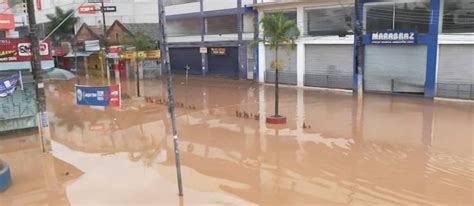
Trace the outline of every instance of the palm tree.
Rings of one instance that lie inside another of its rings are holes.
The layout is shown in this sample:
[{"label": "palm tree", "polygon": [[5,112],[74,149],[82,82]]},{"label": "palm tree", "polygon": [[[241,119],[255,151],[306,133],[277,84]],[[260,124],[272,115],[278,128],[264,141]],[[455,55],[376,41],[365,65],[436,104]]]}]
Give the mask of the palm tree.
[{"label": "palm tree", "polygon": [[271,64],[271,68],[275,70],[275,112],[273,117],[281,117],[279,113],[279,70],[283,68],[284,62],[280,61],[278,55],[279,50],[281,47],[288,46],[289,49],[294,49],[296,45],[295,43],[300,34],[297,24],[295,21],[288,18],[285,12],[277,12],[273,13],[265,14],[259,23],[263,29],[263,39],[258,39],[255,41],[264,43],[267,46],[275,51],[275,60]]},{"label": "palm tree", "polygon": [[140,32],[138,33],[137,33],[131,37],[129,37],[124,40],[125,44],[134,47],[136,52],[135,59],[137,67],[136,68],[136,73],[137,79],[136,77],[137,87],[137,96],[140,97],[140,83],[139,70],[143,70],[142,65],[142,63],[145,58],[144,56],[138,54],[143,54],[140,52],[146,51],[150,51],[156,49],[157,44],[156,43],[150,36],[145,33]]},{"label": "palm tree", "polygon": [[72,9],[65,11],[59,7],[55,7],[55,14],[47,14],[46,16],[50,21],[49,25],[46,30],[47,34],[51,33],[58,25],[60,25],[57,29],[52,35],[52,40],[55,45],[57,45],[62,41],[66,41],[70,40],[71,35],[75,34],[74,33],[74,29],[76,22],[77,24],[78,19],[74,17],[74,12],[76,12]]}]

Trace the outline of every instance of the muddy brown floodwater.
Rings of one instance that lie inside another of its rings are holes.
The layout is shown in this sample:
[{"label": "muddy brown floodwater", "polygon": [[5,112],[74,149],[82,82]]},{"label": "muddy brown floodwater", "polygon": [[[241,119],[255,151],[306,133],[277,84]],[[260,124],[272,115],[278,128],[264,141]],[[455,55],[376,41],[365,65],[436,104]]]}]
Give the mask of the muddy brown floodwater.
[{"label": "muddy brown floodwater", "polygon": [[[288,126],[272,127],[264,123],[264,117],[273,112],[273,87],[240,81],[193,77],[186,81],[182,76],[175,76],[178,127],[185,197],[178,198],[173,148],[167,106],[158,102],[166,97],[166,84],[160,80],[148,80],[144,83],[146,98],[136,98],[134,82],[123,82],[124,104],[121,109],[84,107],[74,104],[73,82],[48,82],[47,87],[47,98],[50,117],[51,153],[42,154],[35,131],[4,135],[0,139],[0,157],[12,166],[13,186],[8,190],[0,194],[0,205],[243,205],[474,205],[474,181],[474,102],[434,101],[417,97],[392,96],[369,94],[360,99],[349,93],[288,87],[281,88],[281,113],[288,116]],[[84,83],[93,85],[100,81],[91,80]]]}]

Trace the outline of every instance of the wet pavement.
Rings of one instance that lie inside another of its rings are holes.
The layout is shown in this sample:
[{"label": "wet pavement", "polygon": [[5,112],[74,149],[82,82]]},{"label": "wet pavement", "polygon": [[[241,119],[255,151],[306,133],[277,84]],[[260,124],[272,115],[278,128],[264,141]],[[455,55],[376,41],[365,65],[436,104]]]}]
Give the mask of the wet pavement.
[{"label": "wet pavement", "polygon": [[[178,126],[185,197],[178,196],[170,121],[166,105],[159,100],[166,99],[166,84],[160,80],[144,81],[146,98],[136,98],[135,82],[123,83],[125,98],[123,108],[94,108],[74,105],[73,82],[50,82],[47,86],[47,98],[50,117],[51,153],[43,154],[34,131],[2,136],[0,140],[0,157],[11,164],[13,175],[13,186],[8,190],[0,194],[0,205],[239,205],[474,205],[474,102],[435,101],[413,97],[378,95],[373,94],[358,98],[347,92],[281,87],[281,113],[288,117],[288,125],[277,127],[266,125],[263,118],[273,112],[273,87],[243,81],[193,77],[187,81],[181,76],[175,76],[175,88]],[[101,81],[89,80],[86,84],[96,84]]]}]

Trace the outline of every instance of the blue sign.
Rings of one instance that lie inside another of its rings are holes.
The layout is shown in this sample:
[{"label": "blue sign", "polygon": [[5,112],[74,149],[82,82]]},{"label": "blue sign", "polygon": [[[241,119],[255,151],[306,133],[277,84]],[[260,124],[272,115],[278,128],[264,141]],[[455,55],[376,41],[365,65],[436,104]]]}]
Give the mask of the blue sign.
[{"label": "blue sign", "polygon": [[110,87],[108,86],[98,86],[100,87],[84,86],[76,85],[75,89],[76,95],[76,101],[78,105],[100,106],[109,106],[110,102]]},{"label": "blue sign", "polygon": [[376,32],[371,34],[370,39],[370,43],[375,44],[416,44],[417,42],[418,34],[416,31],[410,30],[386,30],[388,31],[380,32]]},{"label": "blue sign", "polygon": [[5,97],[13,93],[16,87],[16,85],[20,78],[19,74],[16,74],[9,77],[2,79],[0,79],[0,97]]}]

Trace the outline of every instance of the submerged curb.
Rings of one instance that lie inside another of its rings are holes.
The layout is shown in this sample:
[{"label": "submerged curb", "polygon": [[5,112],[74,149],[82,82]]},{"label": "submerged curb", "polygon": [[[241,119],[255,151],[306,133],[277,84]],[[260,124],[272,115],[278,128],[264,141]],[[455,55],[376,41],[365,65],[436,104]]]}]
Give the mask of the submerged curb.
[{"label": "submerged curb", "polygon": [[11,184],[11,180],[10,169],[9,165],[8,165],[4,162],[0,160],[0,165],[3,165],[3,168],[0,169],[0,192],[2,192],[6,190]]}]

